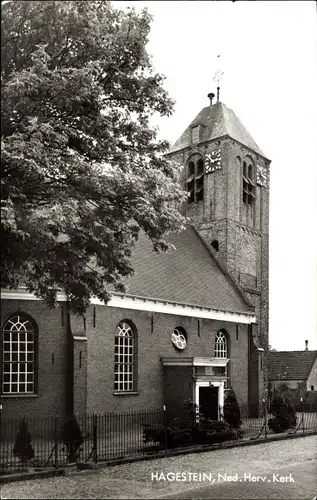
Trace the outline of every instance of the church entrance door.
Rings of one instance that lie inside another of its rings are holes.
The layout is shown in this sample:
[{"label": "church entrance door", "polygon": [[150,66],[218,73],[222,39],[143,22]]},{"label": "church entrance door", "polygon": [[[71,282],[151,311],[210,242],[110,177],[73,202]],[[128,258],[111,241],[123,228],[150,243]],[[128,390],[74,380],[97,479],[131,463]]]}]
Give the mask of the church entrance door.
[{"label": "church entrance door", "polygon": [[218,411],[219,401],[218,397],[219,387],[211,386],[199,387],[199,402],[200,412],[207,418],[214,420],[218,420]]}]

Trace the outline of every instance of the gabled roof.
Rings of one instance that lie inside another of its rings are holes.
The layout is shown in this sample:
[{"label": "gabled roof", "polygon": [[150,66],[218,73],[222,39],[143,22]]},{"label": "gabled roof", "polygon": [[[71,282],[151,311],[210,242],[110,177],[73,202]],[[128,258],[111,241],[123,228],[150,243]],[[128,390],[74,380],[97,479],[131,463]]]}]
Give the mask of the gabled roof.
[{"label": "gabled roof", "polygon": [[270,351],[268,355],[268,364],[269,380],[292,380],[305,380],[307,379],[312,368],[313,364],[317,357],[317,351],[310,351]]},{"label": "gabled roof", "polygon": [[131,263],[134,270],[134,275],[125,281],[127,294],[175,302],[182,304],[201,306],[231,312],[253,312],[254,308],[246,302],[239,291],[229,280],[221,270],[216,261],[194,229],[190,225],[183,232],[171,234],[165,239],[176,248],[158,254],[153,251],[153,246],[150,239],[142,232],[132,254]]},{"label": "gabled roof", "polygon": [[200,142],[211,141],[224,136],[229,136],[264,157],[266,157],[239,119],[231,109],[227,107],[221,102],[217,102],[216,104],[203,108],[180,137],[171,148],[170,153],[187,148],[191,143],[191,127],[194,125],[199,123],[205,126],[205,128],[200,139]]}]

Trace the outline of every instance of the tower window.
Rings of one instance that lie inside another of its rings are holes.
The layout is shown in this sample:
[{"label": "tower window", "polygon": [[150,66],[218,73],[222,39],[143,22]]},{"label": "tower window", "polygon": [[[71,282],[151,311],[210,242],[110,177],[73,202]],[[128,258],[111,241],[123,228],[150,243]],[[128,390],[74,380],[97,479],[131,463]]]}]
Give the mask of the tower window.
[{"label": "tower window", "polygon": [[211,242],[211,246],[218,252],[219,250],[219,244],[218,240],[214,240]]},{"label": "tower window", "polygon": [[255,197],[255,191],[254,172],[253,165],[249,164],[248,166],[245,160],[243,163],[243,203],[247,205],[251,205],[254,203]]},{"label": "tower window", "polygon": [[188,164],[187,170],[186,187],[188,194],[188,203],[192,203],[202,201],[204,198],[204,164],[203,159],[199,158],[195,161],[191,160]]},{"label": "tower window", "polygon": [[194,126],[193,126],[191,130],[191,134],[192,144],[196,144],[199,143],[199,138],[200,126],[198,125]]}]

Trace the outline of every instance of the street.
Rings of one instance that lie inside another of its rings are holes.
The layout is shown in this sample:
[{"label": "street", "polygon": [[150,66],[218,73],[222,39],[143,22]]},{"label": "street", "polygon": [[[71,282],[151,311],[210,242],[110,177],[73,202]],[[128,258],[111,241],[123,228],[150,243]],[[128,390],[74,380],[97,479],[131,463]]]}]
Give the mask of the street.
[{"label": "street", "polygon": [[260,477],[246,475],[242,475],[236,482],[227,481],[221,476],[211,485],[173,495],[167,495],[160,498],[169,499],[224,499],[242,499],[249,500],[258,499],[291,500],[312,499],[317,493],[317,461],[313,460],[294,464],[279,468],[275,468],[273,473],[271,469],[262,472]]},{"label": "street", "polygon": [[260,443],[253,446],[241,447],[165,458],[110,467],[95,471],[86,471],[71,473],[66,476],[12,483],[2,485],[1,499],[72,499],[83,498],[92,499],[96,498],[103,499],[109,498],[118,499],[131,498],[148,499],[197,498],[224,499],[257,499],[261,500],[300,499],[311,500],[317,494],[317,463],[316,459],[317,435],[289,440],[267,443]]}]

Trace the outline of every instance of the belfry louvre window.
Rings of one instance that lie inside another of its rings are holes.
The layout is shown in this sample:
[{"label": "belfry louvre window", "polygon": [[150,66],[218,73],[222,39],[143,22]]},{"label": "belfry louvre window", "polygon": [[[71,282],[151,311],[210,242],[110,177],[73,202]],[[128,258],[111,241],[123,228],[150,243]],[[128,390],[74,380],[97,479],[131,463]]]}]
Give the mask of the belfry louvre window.
[{"label": "belfry louvre window", "polygon": [[16,314],[6,321],[2,329],[2,365],[1,369],[2,375],[2,394],[34,394],[36,389],[35,385],[36,381],[36,368],[35,364],[36,360],[36,333],[34,323],[26,316],[22,314]]},{"label": "belfry louvre window", "polygon": [[254,169],[252,165],[251,164],[247,165],[247,164],[244,160],[243,165],[243,203],[247,205],[251,205],[254,203],[255,197],[255,188],[254,173]]},{"label": "belfry louvre window", "polygon": [[215,345],[215,357],[218,358],[227,358],[228,356],[228,344],[226,335],[221,331],[220,331],[216,334]]},{"label": "belfry louvre window", "polygon": [[188,194],[188,203],[192,203],[202,201],[204,198],[204,162],[200,157],[195,160],[191,160],[188,164],[187,168],[186,187]]},{"label": "belfry louvre window", "polygon": [[200,126],[198,125],[194,126],[193,126],[191,130],[191,134],[192,144],[197,144],[199,142],[200,136]]},{"label": "belfry louvre window", "polygon": [[129,323],[122,321],[117,327],[115,333],[115,354],[114,377],[114,390],[117,392],[127,392],[135,390],[135,354],[136,340],[134,331]]}]

